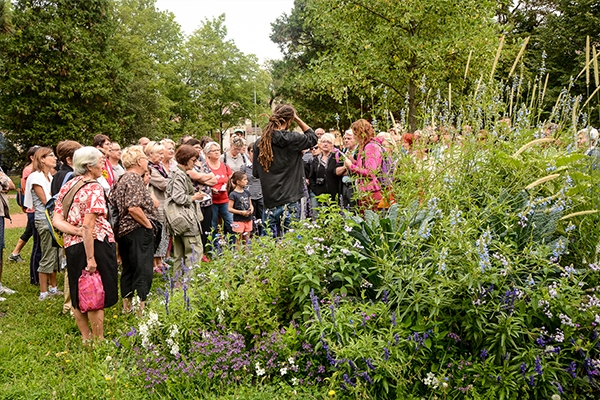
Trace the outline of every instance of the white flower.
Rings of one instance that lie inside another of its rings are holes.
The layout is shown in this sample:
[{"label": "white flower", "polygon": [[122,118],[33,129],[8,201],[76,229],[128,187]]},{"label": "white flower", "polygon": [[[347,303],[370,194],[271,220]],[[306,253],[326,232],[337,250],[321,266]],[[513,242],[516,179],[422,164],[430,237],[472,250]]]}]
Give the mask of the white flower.
[{"label": "white flower", "polygon": [[288,363],[291,365],[294,365],[294,359],[293,357],[289,357],[288,359]]},{"label": "white flower", "polygon": [[309,245],[311,244],[308,244],[304,247],[307,254],[310,255],[314,254],[314,249]]},{"label": "white flower", "polygon": [[558,394],[553,394],[551,397],[552,400],[561,400],[561,396]]},{"label": "white flower", "polygon": [[112,358],[109,354],[106,358],[106,362],[109,362],[113,359]]},{"label": "white flower", "polygon": [[220,293],[220,297],[221,301],[224,301],[228,299],[228,291],[226,290],[221,290]]},{"label": "white flower", "polygon": [[280,373],[282,377],[283,376],[287,374],[287,368],[284,367],[280,369]]},{"label": "white flower", "polygon": [[177,326],[173,324],[171,327],[170,337],[173,338],[177,336],[179,332]]},{"label": "white flower", "polygon": [[266,371],[263,369],[261,367],[259,363],[260,362],[256,362],[255,367],[257,376],[262,376],[264,375]]},{"label": "white flower", "polygon": [[298,385],[299,381],[298,378],[294,377],[291,380],[293,386],[294,386]]}]

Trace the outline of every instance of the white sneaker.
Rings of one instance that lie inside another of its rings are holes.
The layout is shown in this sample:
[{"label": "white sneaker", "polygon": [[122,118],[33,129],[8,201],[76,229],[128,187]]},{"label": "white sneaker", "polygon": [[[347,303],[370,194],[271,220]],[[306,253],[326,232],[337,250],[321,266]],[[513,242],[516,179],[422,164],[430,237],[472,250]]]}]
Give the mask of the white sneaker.
[{"label": "white sneaker", "polygon": [[64,293],[56,287],[49,287],[48,291],[49,295],[55,296],[56,295],[63,295]]},{"label": "white sneaker", "polygon": [[50,298],[50,296],[49,292],[43,292],[41,293],[40,293],[39,297],[39,301],[43,301],[49,298]]},{"label": "white sneaker", "polygon": [[17,292],[9,288],[4,286],[0,283],[0,294],[2,294],[11,295],[16,293]]}]

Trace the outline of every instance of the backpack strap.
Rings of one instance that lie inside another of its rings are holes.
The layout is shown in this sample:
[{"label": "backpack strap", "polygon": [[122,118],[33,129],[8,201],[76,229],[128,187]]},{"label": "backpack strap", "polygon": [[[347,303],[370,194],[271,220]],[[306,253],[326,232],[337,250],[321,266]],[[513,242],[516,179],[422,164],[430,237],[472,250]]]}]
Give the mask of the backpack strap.
[{"label": "backpack strap", "polygon": [[84,178],[71,187],[68,192],[64,196],[62,201],[63,207],[63,214],[65,219],[66,219],[70,210],[73,201],[75,196],[80,189],[87,184],[97,182],[96,180],[89,178]]}]

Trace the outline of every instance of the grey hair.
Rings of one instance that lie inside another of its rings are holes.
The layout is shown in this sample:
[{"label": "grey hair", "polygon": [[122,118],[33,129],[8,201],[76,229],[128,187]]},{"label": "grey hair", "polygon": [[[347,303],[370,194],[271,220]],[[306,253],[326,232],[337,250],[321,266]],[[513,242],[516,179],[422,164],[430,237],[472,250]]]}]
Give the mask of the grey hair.
[{"label": "grey hair", "polygon": [[208,154],[209,150],[210,152],[211,147],[216,146],[220,151],[221,149],[220,145],[216,142],[212,141],[213,142],[210,142],[205,145],[203,150],[204,154]]},{"label": "grey hair", "polygon": [[103,155],[101,151],[94,147],[90,146],[86,146],[76,150],[73,155],[73,165],[72,165],[75,176],[85,175],[88,171],[88,167],[93,167],[97,166],[99,161]]}]

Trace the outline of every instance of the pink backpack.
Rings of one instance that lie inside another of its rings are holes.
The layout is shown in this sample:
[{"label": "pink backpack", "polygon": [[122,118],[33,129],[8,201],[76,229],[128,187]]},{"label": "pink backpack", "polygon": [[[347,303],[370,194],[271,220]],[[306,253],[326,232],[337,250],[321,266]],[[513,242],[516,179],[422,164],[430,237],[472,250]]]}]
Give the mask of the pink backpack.
[{"label": "pink backpack", "polygon": [[104,308],[105,293],[100,275],[98,271],[91,273],[85,270],[84,269],[78,281],[79,291],[78,290],[79,298],[79,308],[82,313],[99,310]]}]

